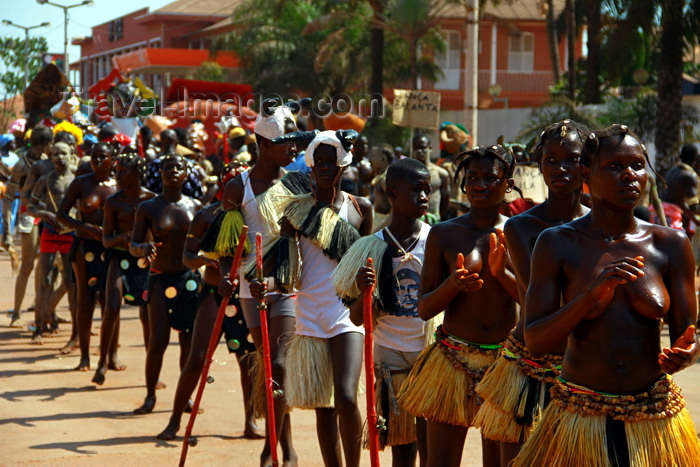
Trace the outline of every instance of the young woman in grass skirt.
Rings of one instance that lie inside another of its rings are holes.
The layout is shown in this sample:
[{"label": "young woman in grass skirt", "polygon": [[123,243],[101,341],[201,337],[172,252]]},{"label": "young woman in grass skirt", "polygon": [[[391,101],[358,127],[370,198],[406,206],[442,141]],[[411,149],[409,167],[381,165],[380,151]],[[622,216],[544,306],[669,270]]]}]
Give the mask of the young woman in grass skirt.
[{"label": "young woman in grass skirt", "polygon": [[[457,174],[462,176],[461,187],[472,205],[469,214],[433,226],[426,242],[425,258],[420,285],[419,316],[427,320],[445,310],[444,323],[436,332],[437,342],[423,351],[403,386],[397,399],[408,412],[427,419],[427,466],[460,466],[464,440],[481,403],[474,389],[486,370],[495,360],[517,319],[516,311],[517,287],[508,262],[502,228],[506,218],[499,213],[504,196],[513,186],[514,158],[501,146],[478,147],[462,154],[456,162],[458,166]],[[498,444],[484,439],[483,444],[484,465],[493,465],[499,459]]]},{"label": "young woman in grass skirt", "polygon": [[[592,209],[588,215],[541,233],[533,252],[530,284],[525,305],[527,312],[525,335],[527,348],[537,358],[567,344],[561,374],[551,393],[553,399],[514,462],[514,466],[568,466],[575,465],[600,466],[697,465],[700,453],[696,431],[679,390],[669,375],[689,366],[697,359],[699,353],[694,325],[698,316],[694,289],[694,264],[690,242],[682,232],[642,221],[634,217],[634,209],[647,183],[648,157],[641,141],[625,125],[614,125],[591,134],[584,144],[581,162],[583,181],[590,186]],[[661,349],[660,340],[663,323],[668,324],[671,347]]]},{"label": "young woman in grass skirt", "polygon": [[[507,465],[515,456],[532,429],[549,399],[549,390],[559,372],[564,346],[537,360],[525,349],[523,332],[526,310],[521,309],[520,320],[506,342],[502,353],[475,390],[485,400],[477,415],[475,425],[479,427],[484,437],[501,443],[501,465]],[[548,197],[543,203],[506,221],[504,232],[509,253],[512,260],[520,298],[523,304],[529,282],[531,254],[539,234],[547,228],[565,223],[580,217],[590,211],[579,202],[582,186],[580,172],[580,160],[583,144],[589,133],[587,129],[570,120],[564,120],[548,127],[542,134],[535,150],[540,170],[548,187]]]}]

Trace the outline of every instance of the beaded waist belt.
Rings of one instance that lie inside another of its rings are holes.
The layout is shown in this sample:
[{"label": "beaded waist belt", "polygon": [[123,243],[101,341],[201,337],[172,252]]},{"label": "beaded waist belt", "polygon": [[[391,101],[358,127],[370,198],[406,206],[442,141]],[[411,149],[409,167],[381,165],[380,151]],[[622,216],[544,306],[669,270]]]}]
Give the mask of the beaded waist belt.
[{"label": "beaded waist belt", "polygon": [[[489,366],[496,358],[502,347],[502,344],[479,344],[467,341],[452,335],[445,331],[443,326],[439,325],[435,333],[436,341],[436,345],[442,353],[450,362],[455,369],[465,372],[470,377],[469,390],[469,396],[477,397],[475,390],[476,385],[480,382]],[[484,356],[487,360],[490,358],[489,363],[484,364]]]},{"label": "beaded waist belt", "polygon": [[552,403],[567,410],[585,415],[606,415],[616,420],[627,421],[635,421],[667,418],[677,415],[686,405],[680,389],[668,375],[663,375],[648,391],[633,395],[620,395],[600,392],[566,381],[560,376],[557,383],[552,390]]},{"label": "beaded waist belt", "polygon": [[560,372],[563,357],[559,355],[548,354],[542,359],[535,359],[527,350],[524,343],[515,337],[512,332],[504,344],[503,357],[518,364],[520,370],[527,376],[540,380],[550,380]]}]

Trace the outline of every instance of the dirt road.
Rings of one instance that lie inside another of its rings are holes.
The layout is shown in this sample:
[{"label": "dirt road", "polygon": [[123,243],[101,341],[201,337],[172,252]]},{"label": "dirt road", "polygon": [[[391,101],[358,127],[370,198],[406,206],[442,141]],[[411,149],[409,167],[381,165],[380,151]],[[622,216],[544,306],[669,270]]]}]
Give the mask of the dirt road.
[{"label": "dirt road", "polygon": [[[154,414],[134,416],[131,411],[140,405],[145,395],[144,368],[145,355],[137,309],[126,306],[122,311],[120,360],[129,367],[123,372],[108,371],[106,383],[100,387],[91,384],[92,372],[78,372],[73,370],[78,364],[78,354],[59,355],[58,350],[67,342],[70,324],[63,325],[61,334],[45,341],[44,346],[31,346],[29,332],[8,328],[9,316],[0,315],[0,423],[3,441],[0,466],[31,465],[72,466],[125,466],[178,465],[182,439],[161,442],[154,437],[166,426],[178,377],[176,334],[172,334],[171,343],[165,355],[161,379],[168,387],[158,391],[158,400]],[[199,439],[199,445],[189,450],[188,465],[241,466],[256,466],[263,441],[243,439],[243,408],[237,363],[222,343],[217,350],[211,372],[216,381],[206,388],[202,404],[206,412],[198,416],[194,432]],[[314,412],[297,410],[292,413],[294,439],[300,466],[321,466],[322,462],[316,439]],[[692,415],[700,427],[700,364],[677,375],[677,382],[683,389]],[[14,278],[11,274],[8,255],[0,253],[0,311],[12,307]],[[462,466],[481,466],[479,431],[471,430],[466,443]],[[389,451],[382,454],[382,465],[391,465]],[[64,301],[59,308],[59,316],[69,316]],[[31,303],[33,291],[28,291],[24,309]],[[98,337],[93,335],[91,344],[93,351],[97,349]],[[365,451],[362,465],[369,466],[369,457]],[[96,318],[93,331],[99,332],[100,320]],[[25,314],[26,321],[33,320],[31,314]],[[92,355],[93,369],[98,356]],[[188,415],[183,420],[182,436]]]}]

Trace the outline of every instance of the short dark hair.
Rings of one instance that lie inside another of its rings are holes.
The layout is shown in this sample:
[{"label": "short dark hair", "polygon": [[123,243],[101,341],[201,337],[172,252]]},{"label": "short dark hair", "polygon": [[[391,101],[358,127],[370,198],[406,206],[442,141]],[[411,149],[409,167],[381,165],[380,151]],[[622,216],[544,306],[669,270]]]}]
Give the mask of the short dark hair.
[{"label": "short dark hair", "polygon": [[101,127],[97,135],[98,141],[103,141],[108,139],[118,134],[118,130],[113,126],[109,124],[107,124]]},{"label": "short dark hair", "polygon": [[135,168],[141,176],[142,183],[145,181],[147,165],[146,161],[136,153],[130,152],[118,155],[116,159],[116,164],[126,167],[131,168]]},{"label": "short dark hair", "polygon": [[428,135],[421,133],[416,133],[412,139],[412,147],[418,140],[423,140],[427,141],[428,145],[432,147],[432,143]]},{"label": "short dark hair", "polygon": [[118,152],[113,144],[106,142],[102,141],[104,142],[99,142],[93,146],[93,154],[98,147],[103,147],[113,156],[118,153]]},{"label": "short dark hair", "polygon": [[143,126],[139,128],[139,132],[143,137],[151,139],[153,135],[153,132],[151,128],[147,126]]},{"label": "short dark hair", "polygon": [[54,137],[52,131],[47,127],[43,125],[38,125],[33,128],[30,138],[30,144],[38,146],[49,144],[53,142]]},{"label": "short dark hair", "polygon": [[697,158],[699,154],[698,148],[693,144],[687,144],[682,147],[680,153],[680,157],[681,161],[687,164],[692,165],[695,163]]},{"label": "short dark hair", "polygon": [[404,158],[392,163],[387,169],[385,181],[387,187],[394,186],[397,180],[401,179],[409,181],[414,179],[419,176],[430,176],[430,173],[424,164],[417,160],[409,158]]}]

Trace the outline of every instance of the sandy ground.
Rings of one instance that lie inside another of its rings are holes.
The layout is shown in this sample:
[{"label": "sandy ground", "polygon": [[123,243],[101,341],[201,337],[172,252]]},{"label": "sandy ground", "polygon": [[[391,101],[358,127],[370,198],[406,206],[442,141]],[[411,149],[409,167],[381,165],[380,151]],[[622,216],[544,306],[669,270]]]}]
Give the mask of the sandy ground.
[{"label": "sandy ground", "polygon": [[[103,466],[124,466],[177,465],[188,415],[184,417],[180,437],[173,441],[159,441],[154,437],[166,426],[178,377],[178,348],[175,333],[166,353],[161,378],[168,386],[158,392],[158,401],[153,414],[134,416],[131,411],[140,405],[145,395],[144,370],[145,355],[137,308],[123,307],[119,359],[129,367],[123,372],[110,371],[103,386],[97,387],[91,383],[92,372],[73,371],[78,364],[78,354],[60,355],[57,351],[67,342],[70,324],[62,325],[62,332],[41,346],[29,346],[30,336],[28,331],[8,328],[9,316],[4,316],[4,310],[12,307],[14,281],[6,254],[0,254],[0,281],[3,291],[0,295],[0,394],[0,424],[3,436],[0,465]],[[210,373],[217,380],[206,388],[202,402],[205,412],[197,417],[193,433],[199,438],[199,445],[188,450],[188,465],[256,466],[263,441],[243,439],[243,406],[236,358],[228,354],[223,342],[216,351]],[[322,466],[316,438],[314,412],[295,410],[292,415],[295,445],[301,466]],[[677,375],[677,382],[683,389],[693,418],[700,423],[700,364]],[[471,430],[467,439],[462,462],[464,466],[481,466],[479,431]],[[91,344],[93,369],[96,362],[97,336],[93,336]],[[392,465],[389,451],[381,454],[382,465]],[[58,310],[60,316],[69,317],[64,298]],[[23,308],[31,304],[34,290],[29,290]],[[369,466],[369,456],[365,450],[362,465]],[[93,331],[99,332],[100,320],[96,318]],[[33,320],[33,313],[24,314],[25,321]],[[361,404],[364,412],[364,396]]]}]

